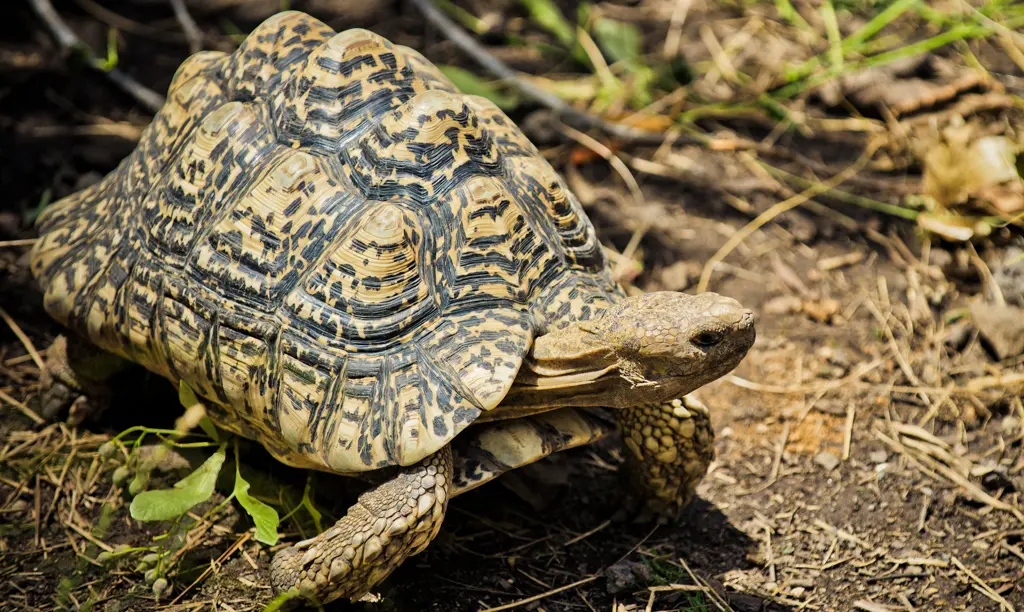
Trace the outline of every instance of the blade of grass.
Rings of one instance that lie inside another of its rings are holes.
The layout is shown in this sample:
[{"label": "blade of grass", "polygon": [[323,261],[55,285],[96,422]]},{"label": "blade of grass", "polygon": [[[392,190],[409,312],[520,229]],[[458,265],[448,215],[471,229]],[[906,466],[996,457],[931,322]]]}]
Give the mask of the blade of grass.
[{"label": "blade of grass", "polygon": [[[846,63],[844,73],[862,69],[886,65],[901,59],[929,52],[961,40],[984,37],[992,33],[992,29],[976,24],[960,24],[941,34],[892,50],[873,55],[855,63]],[[776,99],[785,99],[793,97],[838,76],[840,72],[831,68],[823,72],[812,75],[774,90],[769,94]]]},{"label": "blade of grass", "polygon": [[829,61],[833,69],[837,71],[842,71],[844,62],[845,52],[843,43],[834,6],[832,0],[825,0],[822,4],[820,10],[826,30],[827,35],[830,47],[829,52]]},{"label": "blade of grass", "polygon": [[906,11],[918,4],[921,0],[897,0],[875,15],[871,20],[843,41],[843,49],[851,50],[878,34],[881,30],[903,15]]},{"label": "blade of grass", "polygon": [[[840,201],[867,209],[912,221],[916,221],[919,215],[918,211],[853,194],[835,187],[831,187],[824,193]],[[792,174],[762,161],[756,162],[772,175],[805,189],[815,188],[819,183]]]},{"label": "blade of grass", "polygon": [[448,0],[435,0],[436,5],[453,19],[462,24],[466,28],[479,35],[484,35],[491,29],[486,22]]},{"label": "blade of grass", "polygon": [[789,0],[775,0],[775,6],[780,18],[790,23],[795,27],[803,31],[816,34],[814,28],[802,17]]}]

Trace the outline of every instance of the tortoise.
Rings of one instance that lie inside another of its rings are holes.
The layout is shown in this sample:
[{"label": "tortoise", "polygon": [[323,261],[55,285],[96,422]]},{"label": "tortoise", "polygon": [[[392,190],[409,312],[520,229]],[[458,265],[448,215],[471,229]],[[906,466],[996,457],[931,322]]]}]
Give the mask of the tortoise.
[{"label": "tortoise", "polygon": [[79,419],[102,401],[105,380],[131,362],[196,391],[217,425],[262,444],[276,458],[289,466],[369,479],[373,484],[332,528],[275,553],[270,579],[277,590],[294,589],[318,601],[361,597],[436,536],[450,498],[556,451],[593,442],[619,430],[626,446],[626,479],[652,516],[673,518],[688,501],[714,455],[708,411],[688,393],[736,368],[755,339],[754,314],[727,296],[662,292],[628,296],[614,280],[591,221],[557,173],[513,122],[488,99],[464,94],[420,53],[359,28],[338,33],[309,15],[289,10],[267,19],[231,54],[209,51],[193,54],[175,71],[166,100],[133,152],[101,181],[54,204],[41,213],[30,266],[44,293],[45,310],[70,331],[51,345],[42,387],[42,412],[52,417],[70,408]]}]

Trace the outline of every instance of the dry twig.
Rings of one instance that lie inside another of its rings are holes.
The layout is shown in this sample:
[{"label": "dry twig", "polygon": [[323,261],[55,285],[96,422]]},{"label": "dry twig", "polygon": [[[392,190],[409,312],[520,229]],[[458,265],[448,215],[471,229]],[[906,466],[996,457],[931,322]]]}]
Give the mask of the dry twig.
[{"label": "dry twig", "polygon": [[78,50],[86,55],[90,66],[103,74],[120,89],[131,96],[153,113],[158,112],[165,102],[163,96],[143,85],[123,72],[115,68],[107,68],[63,21],[54,9],[50,0],[29,0],[31,6],[37,15],[46,25],[60,47],[66,51]]},{"label": "dry twig", "polygon": [[623,124],[613,123],[575,109],[555,94],[540,88],[521,76],[463,30],[433,4],[431,0],[410,0],[430,23],[440,30],[448,39],[482,67],[503,81],[517,88],[523,95],[552,110],[559,119],[565,123],[581,129],[599,129],[621,141],[643,144],[661,144],[667,136],[664,132],[655,132]]},{"label": "dry twig", "polygon": [[190,52],[195,53],[202,49],[202,33],[187,9],[184,0],[169,0],[175,14],[175,16],[181,26],[182,30],[189,42]]}]

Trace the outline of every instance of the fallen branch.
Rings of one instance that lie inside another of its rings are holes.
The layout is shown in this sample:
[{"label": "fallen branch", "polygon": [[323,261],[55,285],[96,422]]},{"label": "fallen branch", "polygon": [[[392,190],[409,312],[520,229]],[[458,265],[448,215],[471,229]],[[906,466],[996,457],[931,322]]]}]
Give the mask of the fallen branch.
[{"label": "fallen branch", "polygon": [[185,5],[184,0],[170,0],[170,3],[183,32],[189,43],[190,51],[193,53],[200,51],[202,46],[202,33]]},{"label": "fallen branch", "polygon": [[50,0],[29,0],[30,5],[37,15],[45,24],[61,48],[66,51],[77,51],[84,54],[90,67],[105,75],[110,81],[153,113],[158,112],[164,103],[164,97],[135,80],[123,72],[114,68],[107,68],[102,60],[96,57],[85,43],[79,39],[60,17],[54,9]]},{"label": "fallen branch", "polygon": [[618,123],[610,122],[578,110],[572,107],[558,96],[535,85],[521,76],[513,69],[496,57],[437,8],[431,0],[411,0],[412,4],[421,12],[428,22],[437,28],[454,44],[483,68],[501,80],[513,86],[527,97],[553,111],[557,119],[578,129],[599,129],[621,141],[631,143],[660,145],[668,135],[664,132],[656,132]]}]

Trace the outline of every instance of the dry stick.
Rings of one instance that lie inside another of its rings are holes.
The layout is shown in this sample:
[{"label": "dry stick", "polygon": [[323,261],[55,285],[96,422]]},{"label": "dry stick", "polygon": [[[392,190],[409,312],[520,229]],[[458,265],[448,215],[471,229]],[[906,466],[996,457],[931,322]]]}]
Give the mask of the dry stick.
[{"label": "dry stick", "polygon": [[772,464],[768,478],[764,483],[746,491],[740,491],[734,494],[737,496],[745,496],[758,493],[767,489],[777,482],[781,467],[781,460],[789,439],[791,426],[789,421],[784,421],[783,430],[776,443]]},{"label": "dry stick", "polygon": [[804,204],[814,197],[830,190],[842,183],[861,170],[871,157],[878,145],[872,145],[867,148],[855,162],[826,181],[813,185],[809,188],[785,200],[774,205],[738,231],[709,259],[703,269],[696,291],[702,293],[707,291],[711,275],[715,267],[740,244],[756,231],[781,214]]},{"label": "dry stick", "polygon": [[692,0],[677,0],[670,19],[670,24],[667,32],[662,51],[662,55],[665,60],[672,60],[678,53],[681,40],[683,27],[687,16],[692,4]]},{"label": "dry stick", "polygon": [[448,39],[483,68],[498,78],[512,85],[528,98],[552,110],[560,120],[581,129],[597,128],[622,141],[645,144],[660,144],[666,137],[664,132],[655,132],[622,124],[613,123],[577,110],[556,95],[533,84],[492,54],[482,45],[463,30],[434,5],[431,0],[410,0],[413,4],[433,26],[440,30]]},{"label": "dry stick", "polygon": [[217,560],[206,568],[202,574],[176,596],[168,605],[170,607],[178,603],[182,597],[214,571],[214,566],[223,562],[228,558],[250,539],[253,533],[252,531],[246,531],[226,551],[219,556]]},{"label": "dry stick", "polygon": [[[578,143],[588,148],[605,159],[620,176],[626,184],[631,194],[635,208],[641,211],[645,208],[645,198],[635,178],[623,161],[612,152],[609,148],[590,136],[563,123],[562,128],[563,132]],[[617,278],[622,273],[627,262],[632,260],[632,256],[643,237],[650,228],[650,223],[644,219],[634,232],[621,257],[616,263],[613,270],[613,276]]]},{"label": "dry stick", "polygon": [[17,400],[1,390],[0,391],[0,401],[8,404],[17,409],[25,416],[32,420],[37,425],[42,425],[47,421],[23,403]]},{"label": "dry stick", "polygon": [[704,586],[706,590],[705,591],[712,603],[721,611],[732,610],[730,605],[717,591],[709,586],[706,581],[696,575],[689,567],[684,558],[680,557],[677,561],[687,573],[692,581],[697,585]]},{"label": "dry stick", "polygon": [[19,239],[4,241],[0,241],[0,248],[11,247],[16,247],[31,246],[35,243],[37,239],[33,238],[28,239]]},{"label": "dry stick", "polygon": [[479,612],[496,612],[511,609],[537,601],[559,593],[594,581],[598,579],[599,575],[593,575],[572,583],[523,599],[507,604],[482,610]]},{"label": "dry stick", "polygon": [[611,520],[607,520],[586,532],[576,536],[564,543],[563,546],[568,546],[579,542],[595,534],[609,526],[611,524]]},{"label": "dry stick", "polygon": [[169,0],[175,15],[189,43],[190,51],[195,53],[201,50],[202,42],[202,33],[188,11],[183,0]]},{"label": "dry stick", "polygon": [[91,67],[105,75],[109,80],[144,106],[153,113],[158,112],[165,102],[163,96],[141,84],[123,72],[115,68],[107,69],[103,64],[73,32],[63,21],[54,9],[50,0],[29,0],[31,7],[46,26],[56,40],[59,46],[65,50],[78,50],[85,54]]},{"label": "dry stick", "polygon": [[843,443],[842,454],[841,459],[846,462],[850,457],[852,443],[854,424],[856,412],[855,404],[851,402],[848,406],[845,424]]},{"label": "dry stick", "polygon": [[40,370],[45,370],[45,365],[42,358],[32,342],[18,325],[7,313],[1,306],[0,308],[0,317],[10,328],[17,337]]},{"label": "dry stick", "polygon": [[965,574],[977,584],[978,590],[986,596],[1000,605],[1001,610],[1007,610],[1010,612],[1015,612],[1015,608],[1004,598],[999,594],[976,574],[965,566],[957,557],[950,555],[950,560]]}]

